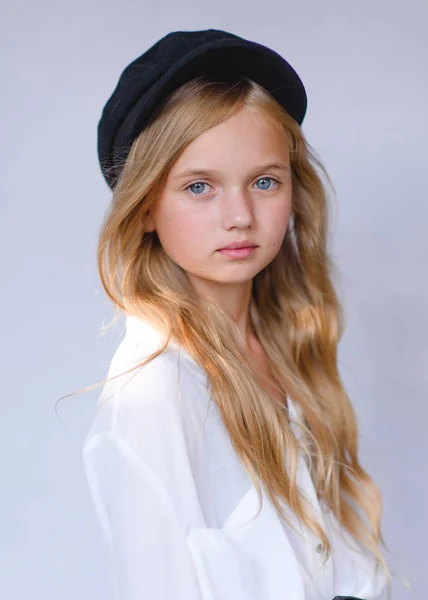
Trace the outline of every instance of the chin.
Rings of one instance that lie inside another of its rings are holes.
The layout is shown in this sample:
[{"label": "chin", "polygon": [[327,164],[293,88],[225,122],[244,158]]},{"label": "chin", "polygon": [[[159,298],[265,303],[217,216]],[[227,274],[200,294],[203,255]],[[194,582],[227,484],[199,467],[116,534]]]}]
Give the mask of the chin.
[{"label": "chin", "polygon": [[244,273],[240,274],[238,273],[230,274],[226,276],[211,279],[219,283],[231,284],[234,283],[238,284],[239,283],[246,283],[253,280],[253,279],[261,270],[251,270],[251,272]]}]

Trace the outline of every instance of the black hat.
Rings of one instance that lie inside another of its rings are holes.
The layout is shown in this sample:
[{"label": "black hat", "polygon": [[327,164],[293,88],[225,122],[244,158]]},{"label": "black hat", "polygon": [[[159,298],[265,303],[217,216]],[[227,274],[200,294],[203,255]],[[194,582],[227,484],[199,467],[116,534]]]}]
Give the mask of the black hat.
[{"label": "black hat", "polygon": [[120,166],[127,155],[133,141],[143,129],[154,112],[173,90],[195,77],[203,75],[218,75],[223,76],[240,74],[254,81],[268,90],[296,121],[301,124],[306,113],[307,98],[304,86],[297,73],[287,61],[270,48],[221,30],[210,29],[199,31],[178,31],[167,34],[124,69],[116,87],[104,108],[98,126],[98,155],[103,174],[109,186],[113,189],[119,175]]}]

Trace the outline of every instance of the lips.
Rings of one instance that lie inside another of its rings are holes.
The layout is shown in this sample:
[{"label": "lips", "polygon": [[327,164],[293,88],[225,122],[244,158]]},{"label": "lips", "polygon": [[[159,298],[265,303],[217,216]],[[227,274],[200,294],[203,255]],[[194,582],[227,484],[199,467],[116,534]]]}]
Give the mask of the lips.
[{"label": "lips", "polygon": [[232,259],[244,259],[252,256],[255,251],[258,247],[253,245],[254,246],[250,246],[238,248],[227,248],[218,250],[219,253]]},{"label": "lips", "polygon": [[235,249],[252,248],[257,247],[257,244],[248,241],[244,241],[242,242],[233,242],[226,246],[219,249],[220,250],[231,250]]}]

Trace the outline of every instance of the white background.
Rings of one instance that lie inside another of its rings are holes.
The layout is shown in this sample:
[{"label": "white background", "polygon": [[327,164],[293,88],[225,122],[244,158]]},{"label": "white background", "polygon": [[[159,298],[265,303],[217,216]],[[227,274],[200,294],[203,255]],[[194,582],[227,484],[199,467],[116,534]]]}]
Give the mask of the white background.
[{"label": "white background", "polygon": [[111,195],[97,164],[96,129],[101,110],[125,66],[171,30],[221,28],[272,47],[290,61],[306,85],[309,101],[303,132],[326,166],[338,193],[332,221],[334,255],[342,275],[338,290],[345,304],[348,325],[340,345],[340,370],[360,420],[362,461],[381,486],[385,509],[383,526],[393,569],[411,581],[412,592],[395,580],[392,600],[425,600],[427,592],[427,490],[428,302],[427,106],[428,4],[421,1],[263,1],[168,2],[16,0],[2,5],[1,182],[0,216],[1,302],[0,505],[0,596],[9,600],[96,600],[109,598],[107,554],[83,474],[81,445],[92,418],[99,389],[67,398],[54,407],[59,397],[103,379],[120,335],[119,328],[101,337],[99,328],[114,315],[98,280],[95,262],[96,237]]}]

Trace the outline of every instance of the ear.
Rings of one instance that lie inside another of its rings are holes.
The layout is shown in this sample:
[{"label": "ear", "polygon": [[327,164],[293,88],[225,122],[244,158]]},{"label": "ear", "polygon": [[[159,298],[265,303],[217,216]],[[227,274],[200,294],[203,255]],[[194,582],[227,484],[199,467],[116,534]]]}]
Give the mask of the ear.
[{"label": "ear", "polygon": [[150,216],[146,224],[145,229],[146,232],[151,232],[155,231],[156,227],[155,226],[154,220],[152,216]]}]

